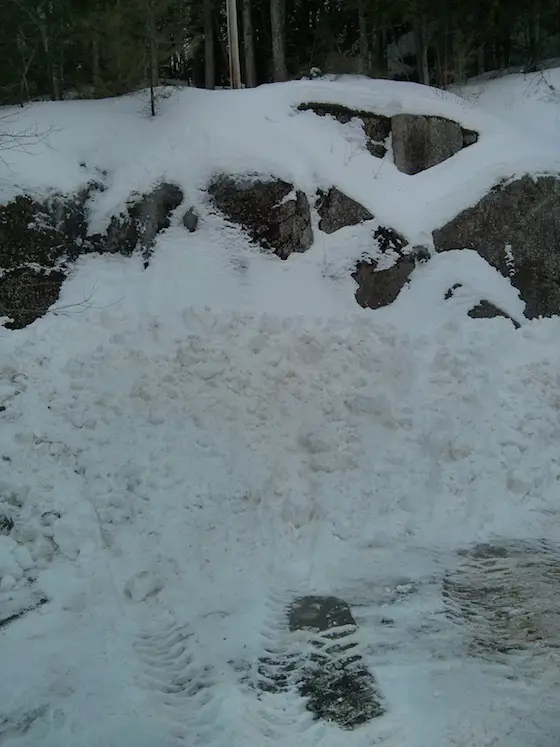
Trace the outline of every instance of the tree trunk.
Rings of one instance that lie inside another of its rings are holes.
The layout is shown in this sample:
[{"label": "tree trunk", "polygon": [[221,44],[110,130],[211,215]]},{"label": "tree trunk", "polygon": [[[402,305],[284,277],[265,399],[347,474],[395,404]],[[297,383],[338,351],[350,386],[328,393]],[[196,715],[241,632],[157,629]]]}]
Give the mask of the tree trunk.
[{"label": "tree trunk", "polygon": [[116,0],[117,28],[117,33],[116,38],[112,40],[114,44],[116,65],[116,69],[118,85],[119,91],[123,85],[125,74],[124,76],[123,55],[123,46],[120,41],[120,33],[122,29],[122,13],[121,0]]},{"label": "tree trunk", "polygon": [[251,88],[255,87],[257,82],[256,77],[256,69],[253,25],[252,16],[252,0],[243,0],[243,34],[244,50],[245,72],[245,79],[246,87]]},{"label": "tree trunk", "polygon": [[387,55],[387,42],[385,29],[382,27],[380,21],[375,33],[375,55],[376,75],[383,75],[388,72]]},{"label": "tree trunk", "polygon": [[272,39],[273,71],[273,78],[275,82],[279,82],[287,80],[288,76],[286,61],[285,42],[285,0],[270,0],[270,8]]},{"label": "tree trunk", "polygon": [[154,117],[156,113],[156,107],[155,90],[159,83],[159,62],[158,47],[157,32],[155,16],[155,11],[152,3],[150,2],[146,12],[148,13],[147,22],[148,52],[149,52],[148,65],[149,76],[150,96],[151,113]]},{"label": "tree trunk", "polygon": [[436,40],[436,62],[435,66],[436,84],[442,88],[446,88],[450,83],[450,77],[448,51],[449,25],[449,20],[446,12],[438,21]]},{"label": "tree trunk", "polygon": [[428,62],[428,52],[427,39],[426,18],[420,17],[415,20],[415,40],[417,60],[417,69],[419,82],[429,86],[430,83],[430,76]]},{"label": "tree trunk", "polygon": [[478,76],[485,72],[485,52],[484,45],[481,43],[477,51],[477,70]]},{"label": "tree trunk", "polygon": [[359,38],[360,62],[360,72],[363,74],[369,74],[371,67],[371,63],[369,47],[368,28],[366,13],[365,0],[359,0],[358,5]]},{"label": "tree trunk", "polygon": [[240,64],[239,41],[237,5],[237,0],[226,0],[227,6],[228,38],[229,58],[230,80],[230,84],[232,88],[237,89],[241,88],[241,73]]},{"label": "tree trunk", "polygon": [[60,82],[56,66],[52,57],[50,41],[46,20],[42,19],[40,26],[40,31],[44,50],[48,68],[51,85],[51,92],[52,100],[57,101],[61,100]]},{"label": "tree trunk", "polygon": [[529,73],[537,70],[540,62],[541,24],[540,11],[540,0],[535,0],[535,1],[531,10],[531,16],[529,20],[530,48],[530,59],[528,69]]},{"label": "tree trunk", "polygon": [[466,47],[463,33],[461,28],[457,27],[454,34],[453,43],[454,61],[455,83],[460,84],[464,83],[467,77],[466,70]]},{"label": "tree trunk", "polygon": [[214,31],[213,8],[213,0],[203,0],[203,20],[204,36],[205,88],[211,90],[215,88],[216,81],[215,76],[215,48]]},{"label": "tree trunk", "polygon": [[96,93],[100,91],[101,87],[100,58],[99,36],[97,30],[94,29],[92,43],[92,66],[93,82]]}]

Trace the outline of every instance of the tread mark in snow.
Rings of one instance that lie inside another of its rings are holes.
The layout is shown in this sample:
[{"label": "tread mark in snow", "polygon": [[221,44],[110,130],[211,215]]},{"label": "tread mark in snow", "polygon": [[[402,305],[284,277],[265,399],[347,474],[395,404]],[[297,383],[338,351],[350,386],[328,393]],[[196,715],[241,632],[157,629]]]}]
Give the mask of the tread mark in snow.
[{"label": "tread mark in snow", "polygon": [[156,696],[170,722],[173,721],[177,729],[190,739],[198,737],[201,744],[211,744],[216,730],[216,717],[219,704],[212,687],[216,683],[209,669],[199,662],[193,652],[190,640],[193,634],[190,626],[173,624],[162,631],[140,635],[133,644],[146,672],[145,686]]},{"label": "tread mark in snow", "polygon": [[34,610],[46,604],[49,600],[45,595],[37,591],[24,587],[24,588],[5,595],[0,595],[0,630]]},{"label": "tread mark in snow", "polygon": [[270,645],[265,656],[261,658],[259,666],[260,688],[270,692],[286,692],[294,688],[306,699],[308,709],[316,718],[335,723],[343,729],[353,729],[383,714],[384,709],[375,679],[364,663],[356,637],[357,626],[347,603],[335,597],[317,596],[307,596],[296,599],[288,605],[286,628],[289,642],[282,647]]},{"label": "tread mark in snow", "polygon": [[[303,702],[293,677],[301,658],[296,651],[290,648],[290,631],[285,611],[293,598],[293,593],[283,595],[278,593],[267,596],[266,614],[262,630],[260,645],[264,653],[255,664],[251,687],[258,692],[259,711],[258,716],[262,735],[275,742],[299,744],[310,744],[321,743],[322,729],[316,730],[317,724]],[[312,734],[314,728],[316,733]]]},{"label": "tread mark in snow", "polygon": [[479,544],[459,552],[460,560],[457,568],[444,577],[442,591],[448,615],[452,620],[466,626],[468,634],[468,650],[472,655],[494,658],[513,653],[546,654],[560,650],[560,547],[544,541],[505,541],[488,544]]}]

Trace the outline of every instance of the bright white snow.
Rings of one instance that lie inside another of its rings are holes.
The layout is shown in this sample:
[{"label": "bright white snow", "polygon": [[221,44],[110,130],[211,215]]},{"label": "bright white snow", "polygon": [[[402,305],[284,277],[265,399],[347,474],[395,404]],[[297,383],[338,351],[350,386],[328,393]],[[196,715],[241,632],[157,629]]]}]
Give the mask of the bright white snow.
[{"label": "bright white snow", "polygon": [[[0,633],[0,743],[27,747],[320,746],[463,747],[549,747],[559,731],[553,699],[560,683],[557,666],[538,667],[531,677],[506,678],[501,666],[465,656],[460,629],[445,622],[438,582],[459,547],[497,537],[559,540],[560,320],[524,321],[522,303],[507,281],[470,251],[449,252],[420,267],[393,306],[374,313],[357,308],[349,268],[369,247],[371,226],[349,228],[329,236],[318,233],[312,250],[284,261],[260,253],[204,204],[199,190],[214,171],[274,173],[309,192],[336,184],[414,242],[477,199],[503,176],[560,167],[560,156],[551,137],[530,138],[508,108],[487,112],[485,95],[473,102],[406,84],[350,79],[339,82],[306,82],[239,92],[184,91],[162,101],[160,117],[150,121],[139,98],[33,106],[14,121],[54,130],[32,155],[12,152],[1,190],[5,200],[21,189],[74,189],[106,169],[108,189],[94,204],[92,227],[102,226],[134,189],[141,191],[161,177],[180,183],[203,219],[192,236],[177,223],[162,236],[147,272],[139,259],[89,257],[80,259],[54,310],[23,331],[0,330],[0,509],[17,522],[10,538],[0,535],[0,598],[21,609],[40,593],[50,600]],[[244,684],[262,650],[282,630],[282,609],[297,593],[337,594],[352,604],[365,652],[388,703],[387,715],[349,734],[311,719],[295,695],[259,695]],[[403,111],[443,114],[481,132],[480,142],[428,172],[412,177],[397,172],[389,157],[376,161],[364,151],[363,132],[293,108],[310,99],[343,103],[387,114]],[[466,312],[483,298],[494,302],[523,324],[518,331],[506,319],[472,320]],[[524,87],[508,79],[501,83],[526,106]],[[557,115],[556,101],[548,102],[546,132]],[[463,287],[445,302],[445,291],[459,281]]]}]

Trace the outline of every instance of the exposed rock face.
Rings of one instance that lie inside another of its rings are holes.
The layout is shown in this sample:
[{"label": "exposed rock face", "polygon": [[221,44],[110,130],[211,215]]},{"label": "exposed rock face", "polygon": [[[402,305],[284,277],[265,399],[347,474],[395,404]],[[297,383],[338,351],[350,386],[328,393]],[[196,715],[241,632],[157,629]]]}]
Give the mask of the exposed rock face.
[{"label": "exposed rock face", "polygon": [[304,103],[297,108],[301,111],[312,111],[319,116],[332,116],[344,125],[357,117],[362,121],[366,138],[366,146],[371,154],[379,158],[383,158],[387,151],[385,141],[391,131],[391,122],[390,118],[370,112],[350,109],[341,105],[326,103]]},{"label": "exposed rock face", "polygon": [[183,216],[182,221],[185,228],[192,234],[198,228],[199,217],[195,210],[192,207],[187,210]]},{"label": "exposed rock face", "polygon": [[497,186],[475,206],[466,210],[441,229],[434,233],[434,243],[438,250],[468,248],[476,250],[482,257],[506,276],[519,291],[526,304],[525,315],[530,318],[560,314],[560,178],[551,176],[534,178],[526,176],[521,179]]},{"label": "exposed rock face", "polygon": [[354,225],[373,219],[374,216],[366,208],[337,189],[333,187],[327,192],[318,192],[318,199],[317,208],[320,218],[319,229],[328,234],[330,234],[344,227]]},{"label": "exposed rock face", "polygon": [[468,147],[478,142],[478,133],[474,131],[468,129],[462,128],[463,142],[463,147]]},{"label": "exposed rock face", "polygon": [[92,250],[91,244],[84,244],[87,233],[87,212],[85,204],[93,188],[81,192],[70,199],[58,196],[40,203],[27,196],[19,196],[5,206],[0,206],[0,270],[10,270],[32,264],[50,268],[63,259],[74,259],[83,251]]},{"label": "exposed rock face", "polygon": [[126,212],[112,219],[108,229],[106,239],[101,241],[108,253],[119,253],[129,256],[138,248],[142,251],[146,267],[157,236],[163,230],[169,227],[171,213],[183,202],[183,192],[175,185],[164,182],[157,186],[152,192],[141,195],[133,195],[128,202]]},{"label": "exposed rock face", "polygon": [[392,117],[392,143],[395,164],[399,170],[409,175],[413,175],[441,163],[457,153],[463,148],[463,133],[460,125],[453,121],[438,117],[429,117],[407,114],[400,114]]},{"label": "exposed rock face", "polygon": [[503,311],[489,301],[483,300],[469,311],[468,314],[471,318],[488,318],[503,317],[509,319],[513,324],[515,328],[519,328],[520,324]]},{"label": "exposed rock face", "polygon": [[377,309],[392,303],[397,297],[409,278],[418,261],[426,261],[425,253],[419,251],[422,247],[414,247],[412,254],[403,254],[403,249],[408,245],[406,239],[392,229],[384,226],[379,226],[373,234],[373,238],[382,254],[393,258],[394,262],[391,266],[384,268],[378,268],[378,262],[369,259],[358,262],[355,271],[352,276],[358,285],[355,296],[358,304],[364,308]]},{"label": "exposed rock face", "polygon": [[56,303],[63,282],[66,276],[65,272],[58,270],[37,270],[27,267],[21,267],[6,272],[0,279],[0,316],[10,317],[13,321],[4,324],[9,329],[17,329],[25,327],[46,313],[51,306]]},{"label": "exposed rock face", "polygon": [[291,184],[280,180],[267,180],[255,178],[235,178],[223,175],[216,178],[208,187],[208,191],[217,208],[232,221],[239,224],[248,232],[252,239],[266,249],[270,249],[282,259],[286,259],[294,252],[305,252],[313,244],[313,235],[309,203],[304,193],[295,190]]},{"label": "exposed rock face", "polygon": [[356,271],[351,275],[358,285],[356,296],[357,303],[364,308],[377,309],[393,303],[408,280],[415,267],[414,259],[407,257],[400,257],[394,265],[387,269],[378,270],[376,264],[367,261],[359,262],[356,267]]},{"label": "exposed rock face", "polygon": [[70,264],[81,255],[94,252],[130,255],[137,249],[141,249],[146,265],[158,232],[169,225],[169,214],[183,201],[182,191],[174,185],[162,183],[151,193],[139,196],[130,200],[125,213],[113,218],[106,234],[89,235],[87,202],[93,193],[102,189],[102,185],[93,183],[74,196],[57,195],[40,203],[27,196],[19,196],[8,204],[0,207],[0,316],[8,316],[13,320],[4,326],[12,329],[24,327],[43,315],[56,301]]}]

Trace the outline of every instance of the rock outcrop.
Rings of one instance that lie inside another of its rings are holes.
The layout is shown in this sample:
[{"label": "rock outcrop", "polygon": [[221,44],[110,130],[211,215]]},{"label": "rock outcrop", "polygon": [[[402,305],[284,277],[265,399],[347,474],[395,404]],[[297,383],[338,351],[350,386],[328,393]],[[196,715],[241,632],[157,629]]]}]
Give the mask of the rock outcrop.
[{"label": "rock outcrop", "polygon": [[400,114],[392,117],[392,141],[394,161],[398,169],[406,174],[413,175],[432,167],[450,158],[463,148],[463,134],[460,125],[448,119],[407,114]]},{"label": "rock outcrop", "polygon": [[90,253],[119,253],[129,257],[136,251],[141,251],[146,266],[158,233],[170,225],[170,214],[183,201],[182,191],[174,185],[161,183],[152,192],[132,197],[122,214],[112,219],[106,234],[89,234],[88,201],[93,194],[102,190],[102,185],[93,183],[73,196],[56,195],[41,202],[24,195],[16,197],[12,202],[0,207],[0,316],[12,319],[4,325],[11,330],[24,327],[43,315],[55,303],[70,266],[79,256]]},{"label": "rock outcrop", "polygon": [[305,194],[294,189],[293,185],[281,180],[268,180],[264,178],[252,177],[235,178],[225,175],[221,175],[213,180],[208,188],[208,192],[215,205],[229,220],[242,226],[252,239],[264,248],[272,251],[282,259],[286,259],[294,252],[305,252],[313,244],[313,234],[309,204]]},{"label": "rock outcrop", "polygon": [[311,111],[320,116],[331,116],[344,125],[354,119],[361,119],[366,137],[366,147],[373,156],[383,158],[387,151],[385,142],[391,132],[391,119],[385,116],[366,111],[354,110],[340,105],[328,103],[303,103],[297,109],[301,111]]},{"label": "rock outcrop", "polygon": [[363,261],[358,263],[352,276],[358,285],[355,298],[358,304],[364,308],[377,309],[388,305],[394,302],[408,281],[411,274],[415,267],[414,259],[407,257],[400,257],[393,266],[386,269],[378,269],[377,264],[369,261]]},{"label": "rock outcrop", "polygon": [[409,254],[404,254],[403,250],[407,245],[407,240],[391,228],[379,226],[373,234],[373,238],[381,254],[393,258],[393,264],[387,267],[379,267],[379,263],[370,259],[365,259],[357,263],[356,268],[352,276],[358,286],[355,296],[358,304],[364,308],[377,309],[391,304],[397,297],[407,282],[418,261],[425,261],[426,257],[419,249],[425,249],[421,247]]},{"label": "rock outcrop", "polygon": [[526,177],[499,185],[490,191],[477,205],[464,211],[442,228],[434,233],[434,243],[437,250],[470,248],[475,250],[488,262],[506,276],[519,291],[526,304],[525,315],[530,318],[560,314],[560,177],[546,176],[536,178]]},{"label": "rock outcrop", "polygon": [[130,255],[137,249],[141,250],[146,267],[157,236],[163,230],[169,227],[171,214],[183,202],[183,193],[181,189],[173,184],[162,182],[151,192],[143,194],[133,194],[127,203],[126,211],[115,217],[111,220],[106,237],[99,237],[99,242],[106,252]]},{"label": "rock outcrop", "polygon": [[330,234],[342,228],[361,223],[365,221],[373,219],[374,216],[363,206],[334,187],[326,192],[319,191],[318,195],[318,199],[316,207],[320,217],[319,225],[319,229],[325,233]]},{"label": "rock outcrop", "polygon": [[184,227],[191,233],[195,232],[198,226],[199,221],[199,217],[194,208],[190,207],[183,216],[182,221]]},{"label": "rock outcrop", "polygon": [[361,110],[354,110],[337,104],[317,102],[299,104],[298,111],[311,111],[320,116],[331,116],[344,125],[355,119],[361,120],[366,137],[366,146],[371,154],[382,159],[387,151],[387,139],[391,134],[394,160],[399,170],[410,175],[415,174],[441,163],[464,148],[478,142],[478,133],[462,127],[457,123],[447,118],[403,113],[389,117]]},{"label": "rock outcrop", "polygon": [[468,316],[472,318],[491,318],[502,317],[510,320],[516,329],[520,327],[520,323],[513,319],[506,313],[490,302],[489,301],[483,300],[468,312]]}]

